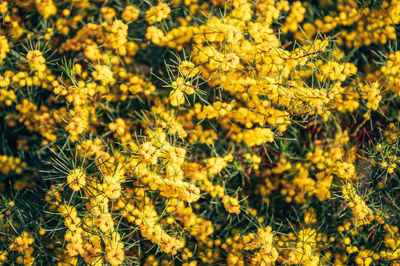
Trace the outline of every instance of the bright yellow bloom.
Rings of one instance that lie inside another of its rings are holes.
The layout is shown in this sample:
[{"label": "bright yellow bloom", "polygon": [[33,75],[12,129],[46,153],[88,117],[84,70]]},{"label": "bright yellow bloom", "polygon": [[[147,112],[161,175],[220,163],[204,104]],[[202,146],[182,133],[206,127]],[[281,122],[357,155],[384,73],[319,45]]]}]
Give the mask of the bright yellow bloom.
[{"label": "bright yellow bloom", "polygon": [[46,19],[53,15],[54,15],[57,13],[57,9],[52,0],[35,0],[37,11]]},{"label": "bright yellow bloom", "polygon": [[195,64],[192,62],[188,61],[184,60],[186,61],[182,61],[179,66],[179,69],[183,76],[186,77],[190,78],[195,76],[199,73],[199,69],[197,68],[195,68]]},{"label": "bright yellow bloom", "polygon": [[97,80],[98,80],[104,85],[110,84],[111,85],[115,83],[115,80],[113,76],[113,72],[111,70],[109,66],[105,65],[96,65],[95,67],[95,71],[92,72],[92,76]]},{"label": "bright yellow bloom", "polygon": [[126,22],[136,21],[138,19],[140,12],[141,11],[134,6],[130,5],[126,7],[121,15],[121,18]]},{"label": "bright yellow bloom", "polygon": [[226,210],[230,213],[240,214],[240,208],[239,201],[235,198],[231,197],[227,195],[224,195],[222,199],[222,203],[223,203]]},{"label": "bright yellow bloom", "polygon": [[185,103],[185,94],[179,89],[175,89],[170,91],[169,100],[171,105],[174,106],[179,106]]},{"label": "bright yellow bloom", "polygon": [[29,245],[30,245],[34,242],[34,238],[30,236],[28,232],[24,231],[21,235],[15,238],[13,243],[10,246],[10,250],[16,251],[18,252],[22,252],[27,249],[28,249]]},{"label": "bright yellow bloom", "polygon": [[99,217],[96,222],[96,224],[102,232],[106,233],[110,231],[113,228],[114,224],[112,217],[110,213],[101,213]]},{"label": "bright yellow bloom", "polygon": [[239,57],[234,53],[231,53],[223,55],[221,65],[221,69],[224,71],[228,71],[232,69],[236,68],[236,67],[239,62]]},{"label": "bright yellow bloom", "polygon": [[3,1],[1,2],[0,3],[0,13],[4,14],[5,13],[6,13],[8,9],[8,5],[7,1]]},{"label": "bright yellow bloom", "polygon": [[154,26],[149,26],[151,27],[148,27],[145,35],[146,39],[151,40],[154,44],[159,45],[161,45],[162,44],[165,37],[163,31]]},{"label": "bright yellow bloom", "polygon": [[0,64],[5,58],[7,53],[10,51],[8,42],[6,36],[0,36]]},{"label": "bright yellow bloom", "polygon": [[70,188],[75,191],[78,191],[86,185],[86,174],[84,170],[81,168],[79,167],[72,170],[67,177],[67,181]]},{"label": "bright yellow bloom", "polygon": [[27,59],[31,70],[33,71],[44,72],[46,69],[46,61],[41,51],[37,50],[32,50],[34,51],[29,51],[26,56],[26,60]]},{"label": "bright yellow bloom", "polygon": [[0,262],[7,262],[7,258],[8,252],[6,251],[0,251]]},{"label": "bright yellow bloom", "polygon": [[107,262],[114,266],[115,265],[122,265],[123,262],[125,257],[124,256],[124,252],[122,248],[122,244],[118,245],[120,246],[106,247],[106,253],[104,257]]},{"label": "bright yellow bloom", "polygon": [[159,22],[168,17],[171,11],[170,6],[169,8],[168,4],[160,2],[156,7],[153,7],[149,9],[146,13],[146,21],[151,25],[155,23],[155,22]]}]

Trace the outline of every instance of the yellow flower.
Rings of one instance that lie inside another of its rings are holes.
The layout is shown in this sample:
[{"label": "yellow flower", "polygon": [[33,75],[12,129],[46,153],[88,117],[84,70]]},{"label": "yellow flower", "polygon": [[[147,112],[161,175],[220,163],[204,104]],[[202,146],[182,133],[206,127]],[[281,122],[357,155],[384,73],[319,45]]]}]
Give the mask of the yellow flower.
[{"label": "yellow flower", "polygon": [[148,165],[157,163],[157,160],[160,154],[161,153],[159,149],[158,149],[150,142],[145,142],[140,146],[139,157],[139,161],[144,163]]},{"label": "yellow flower", "polygon": [[[349,206],[352,210],[353,215],[360,221],[367,223],[369,223],[369,221],[365,218],[368,218],[368,216],[372,215],[372,210],[367,206],[365,201],[357,194],[357,190],[355,188],[351,183],[347,183],[342,186],[342,193],[344,198],[349,204]],[[363,220],[366,219],[365,221]]]},{"label": "yellow flower", "polygon": [[221,64],[221,69],[224,71],[228,71],[232,69],[236,68],[236,67],[239,62],[239,57],[234,53],[224,54],[223,56]]},{"label": "yellow flower", "polygon": [[107,85],[108,84],[113,85],[115,82],[115,80],[113,76],[113,73],[110,68],[106,65],[96,65],[95,67],[95,71],[92,72],[92,75],[95,79],[100,81],[103,85]]},{"label": "yellow flower", "polygon": [[5,13],[7,12],[8,8],[8,3],[6,1],[2,1],[1,3],[0,1],[0,13],[4,14]]},{"label": "yellow flower", "polygon": [[107,48],[116,49],[124,47],[125,48],[123,45],[127,42],[128,29],[128,25],[127,25],[120,20],[115,20],[112,24],[112,25],[107,27],[107,32],[108,32],[105,38],[105,42]]},{"label": "yellow flower", "polygon": [[46,69],[45,61],[46,63],[46,61],[42,54],[43,53],[38,50],[32,50],[34,51],[29,51],[26,56],[26,60],[27,59],[31,70],[33,71],[44,72]]},{"label": "yellow flower", "polygon": [[258,229],[257,233],[257,237],[254,238],[250,246],[261,247],[259,251],[254,253],[254,255],[251,260],[252,265],[273,265],[277,260],[279,255],[277,249],[273,245],[274,239],[274,235],[270,226],[268,226],[264,229]]},{"label": "yellow flower", "polygon": [[189,78],[193,77],[199,73],[199,69],[197,68],[195,68],[195,64],[192,62],[188,61],[184,60],[186,61],[182,61],[179,66],[179,69],[181,73],[184,77],[188,77]]},{"label": "yellow flower", "polygon": [[169,99],[171,105],[174,106],[179,106],[185,103],[185,97],[183,92],[179,89],[175,89],[170,92]]},{"label": "yellow flower", "polygon": [[237,43],[241,40],[243,35],[242,34],[240,30],[236,27],[228,25],[225,28],[225,38],[227,42],[234,43],[236,44]]},{"label": "yellow flower", "polygon": [[105,196],[110,199],[116,199],[120,197],[121,195],[121,186],[120,182],[119,177],[115,176],[116,177],[108,176],[104,177],[105,181],[102,185],[102,188]]},{"label": "yellow flower", "polygon": [[116,10],[114,8],[108,7],[102,7],[100,10],[100,11],[104,17],[106,21],[110,22],[116,15]]},{"label": "yellow flower", "polygon": [[81,239],[77,242],[71,242],[66,245],[66,249],[68,253],[69,256],[76,256],[83,252],[82,241],[82,239]]},{"label": "yellow flower", "polygon": [[366,107],[373,110],[377,110],[379,106],[380,100],[381,102],[382,97],[380,94],[381,92],[379,88],[379,83],[377,82],[375,82],[371,84],[371,86],[366,85],[361,88],[365,93],[365,95],[363,95],[363,99],[367,100]]},{"label": "yellow flower", "polygon": [[35,0],[37,10],[39,13],[41,15],[46,19],[51,16],[56,14],[57,13],[57,9],[52,0]]},{"label": "yellow flower", "polygon": [[223,203],[225,208],[229,213],[233,213],[238,214],[240,213],[240,208],[239,201],[235,198],[231,197],[227,195],[224,195],[222,199],[222,203]]},{"label": "yellow flower", "polygon": [[128,6],[127,6],[121,15],[121,18],[126,22],[136,21],[138,19],[140,12],[141,11],[134,6],[130,5]]},{"label": "yellow flower", "polygon": [[180,77],[179,76],[176,80],[171,83],[171,87],[175,90],[179,90],[186,93],[186,94],[191,95],[195,92],[194,87],[189,81],[185,81],[184,78]]},{"label": "yellow flower", "polygon": [[107,247],[106,249],[106,253],[104,257],[107,262],[114,266],[115,265],[121,265],[124,260],[124,252],[122,248],[122,245],[118,245],[118,246]]},{"label": "yellow flower", "polygon": [[7,53],[10,51],[8,42],[6,36],[0,36],[0,64],[5,58]]},{"label": "yellow flower", "polygon": [[151,27],[148,27],[145,35],[146,39],[151,40],[154,44],[159,45],[161,45],[163,41],[165,36],[164,35],[163,31],[154,26],[149,26]]},{"label": "yellow flower", "polygon": [[170,6],[169,8],[168,4],[160,2],[156,7],[153,7],[149,9],[146,13],[146,20],[150,25],[156,23],[154,22],[159,22],[168,17],[171,11]]},{"label": "yellow flower", "polygon": [[67,181],[70,188],[75,191],[78,191],[86,185],[86,174],[82,168],[78,167],[78,168],[72,170],[67,177]]},{"label": "yellow flower", "polygon": [[110,213],[101,213],[99,217],[96,222],[96,226],[98,226],[101,231],[105,233],[106,233],[112,229],[114,225],[114,223],[112,217]]},{"label": "yellow flower", "polygon": [[83,245],[83,251],[81,254],[81,255],[84,259],[85,262],[89,264],[95,265],[99,264],[100,266],[101,254],[101,245],[95,246],[90,243],[91,244],[87,243]]},{"label": "yellow flower", "polygon": [[71,135],[73,138],[74,139],[80,134],[86,131],[87,130],[89,125],[88,118],[85,114],[79,114],[75,116],[74,116],[70,119],[69,123],[65,128]]},{"label": "yellow flower", "polygon": [[339,163],[337,171],[337,174],[340,178],[345,179],[352,179],[356,178],[356,174],[354,165],[352,163],[342,162],[344,163]]},{"label": "yellow flower", "polygon": [[27,249],[28,249],[29,245],[33,243],[34,242],[34,238],[31,237],[28,233],[29,232],[24,231],[21,235],[15,238],[13,243],[10,246],[10,250],[16,251],[18,252],[22,252]]},{"label": "yellow flower", "polygon": [[6,251],[0,251],[0,262],[7,262],[7,258],[8,252]]}]

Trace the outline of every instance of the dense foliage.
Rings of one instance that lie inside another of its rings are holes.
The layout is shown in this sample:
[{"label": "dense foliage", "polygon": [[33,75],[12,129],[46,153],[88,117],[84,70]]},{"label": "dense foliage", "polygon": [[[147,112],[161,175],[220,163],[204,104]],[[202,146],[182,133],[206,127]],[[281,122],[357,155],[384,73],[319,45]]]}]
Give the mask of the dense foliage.
[{"label": "dense foliage", "polygon": [[167,2],[120,0],[2,0],[0,7],[0,263],[32,265],[276,265],[400,265],[400,204],[399,155],[400,53],[397,49],[400,19],[400,1],[334,0],[306,1],[266,0],[172,0]]}]

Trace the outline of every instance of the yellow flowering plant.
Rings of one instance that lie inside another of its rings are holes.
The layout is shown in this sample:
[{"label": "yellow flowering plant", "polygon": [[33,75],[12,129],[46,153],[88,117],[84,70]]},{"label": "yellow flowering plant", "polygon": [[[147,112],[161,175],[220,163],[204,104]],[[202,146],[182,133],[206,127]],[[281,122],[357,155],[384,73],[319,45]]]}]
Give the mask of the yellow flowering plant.
[{"label": "yellow flowering plant", "polygon": [[400,18],[399,0],[361,1],[322,1],[250,0],[98,1],[15,0],[0,2],[0,261],[4,265],[275,265],[397,265],[400,258],[399,211],[399,117],[400,53],[397,49]]}]

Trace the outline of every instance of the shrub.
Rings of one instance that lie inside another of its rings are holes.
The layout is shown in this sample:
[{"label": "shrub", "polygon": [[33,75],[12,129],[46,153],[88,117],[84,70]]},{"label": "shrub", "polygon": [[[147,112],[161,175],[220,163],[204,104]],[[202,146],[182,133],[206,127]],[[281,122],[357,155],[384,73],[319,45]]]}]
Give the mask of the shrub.
[{"label": "shrub", "polygon": [[238,265],[342,265],[399,264],[400,256],[398,177],[399,84],[400,56],[397,47],[400,18],[400,1],[296,1],[276,0],[256,1],[238,0],[228,1],[176,0],[171,2],[106,0],[102,1],[15,0],[0,2],[1,31],[0,35],[0,188],[2,193],[0,208],[0,261],[4,264],[87,265],[203,265],[207,264]]}]

